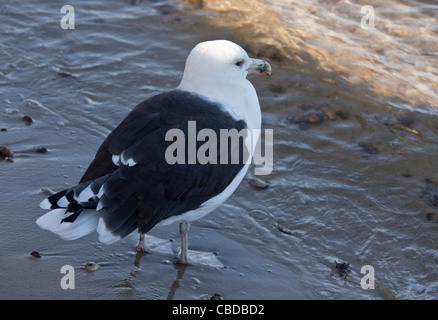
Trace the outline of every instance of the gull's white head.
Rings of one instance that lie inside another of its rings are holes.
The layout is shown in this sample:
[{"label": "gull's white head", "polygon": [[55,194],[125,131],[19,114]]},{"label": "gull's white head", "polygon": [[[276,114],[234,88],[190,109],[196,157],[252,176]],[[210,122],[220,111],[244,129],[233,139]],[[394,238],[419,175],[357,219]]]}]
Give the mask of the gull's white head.
[{"label": "gull's white head", "polygon": [[267,74],[271,74],[271,67],[267,62],[259,59],[251,59],[245,50],[238,45],[230,41],[224,40],[215,40],[200,43],[193,49],[187,58],[184,73],[179,89],[194,92],[200,92],[204,88],[211,86],[240,86],[247,82],[246,77],[248,73]]}]

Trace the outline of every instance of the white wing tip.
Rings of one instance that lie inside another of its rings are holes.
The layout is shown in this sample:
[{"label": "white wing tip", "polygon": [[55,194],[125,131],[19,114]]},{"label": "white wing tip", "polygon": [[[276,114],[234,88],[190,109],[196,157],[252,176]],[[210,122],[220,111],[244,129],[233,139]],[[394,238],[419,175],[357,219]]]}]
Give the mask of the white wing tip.
[{"label": "white wing tip", "polygon": [[44,209],[46,210],[51,209],[52,205],[48,199],[47,198],[43,200],[40,204],[40,208]]},{"label": "white wing tip", "polygon": [[128,158],[126,159],[123,151],[120,156],[121,163],[125,165],[128,165],[130,167],[135,166],[137,164],[134,160],[133,158]]},{"label": "white wing tip", "polygon": [[112,160],[115,165],[118,166],[120,165],[120,155],[112,155]]}]

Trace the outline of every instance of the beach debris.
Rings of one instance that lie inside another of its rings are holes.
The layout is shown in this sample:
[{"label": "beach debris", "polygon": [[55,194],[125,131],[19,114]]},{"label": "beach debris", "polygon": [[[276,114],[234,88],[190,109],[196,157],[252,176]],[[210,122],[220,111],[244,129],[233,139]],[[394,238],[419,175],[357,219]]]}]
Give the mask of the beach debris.
[{"label": "beach debris", "polygon": [[12,162],[13,154],[9,147],[5,146],[0,146],[0,160],[6,160]]},{"label": "beach debris", "polygon": [[296,117],[294,122],[298,124],[303,124],[314,125],[322,123],[324,119],[324,113],[321,111],[317,110],[313,110],[300,115]]},{"label": "beach debris", "polygon": [[382,122],[382,123],[390,128],[408,132],[416,135],[421,138],[422,138],[422,136],[420,132],[412,127],[414,123],[414,115],[410,114],[405,114],[407,115],[401,115],[395,118],[396,117],[386,117],[380,121]]},{"label": "beach debris", "polygon": [[56,193],[56,192],[50,189],[51,188],[46,188],[45,187],[41,188],[41,194],[43,195],[50,196]]},{"label": "beach debris", "polygon": [[392,126],[392,127],[398,129],[406,131],[414,134],[420,137],[422,137],[421,133],[418,130],[411,128],[408,127],[399,123],[397,123]]},{"label": "beach debris", "polygon": [[216,293],[211,296],[209,294],[205,294],[200,297],[201,300],[223,300],[222,296]]},{"label": "beach debris", "polygon": [[256,178],[248,180],[251,187],[252,188],[256,190],[262,190],[267,188],[270,186],[267,183],[260,179]]},{"label": "beach debris", "polygon": [[30,254],[31,256],[37,258],[41,258],[41,254],[40,253],[36,251],[32,251]]},{"label": "beach debris", "polygon": [[212,295],[214,296],[211,296],[210,300],[223,300],[222,296],[216,293],[214,294]]},{"label": "beach debris", "polygon": [[33,123],[33,119],[30,117],[26,115],[25,114],[22,118],[22,119],[25,123],[28,126],[32,124]]},{"label": "beach debris", "polygon": [[308,129],[312,126],[320,124],[327,120],[334,121],[340,118],[344,120],[349,117],[348,112],[338,111],[334,111],[328,110],[326,106],[318,106],[310,104],[303,104],[295,108],[294,114],[286,116],[286,122],[297,124],[302,129]]},{"label": "beach debris", "polygon": [[93,262],[89,262],[85,264],[82,268],[88,271],[93,272],[97,270],[100,266],[98,263]]},{"label": "beach debris", "polygon": [[339,277],[344,277],[344,279],[347,279],[347,276],[350,271],[350,262],[344,262],[338,263],[335,259],[334,264],[335,262],[335,268],[337,269]]},{"label": "beach debris", "polygon": [[293,236],[293,232],[285,227],[279,223],[277,221],[276,229],[285,234]]}]

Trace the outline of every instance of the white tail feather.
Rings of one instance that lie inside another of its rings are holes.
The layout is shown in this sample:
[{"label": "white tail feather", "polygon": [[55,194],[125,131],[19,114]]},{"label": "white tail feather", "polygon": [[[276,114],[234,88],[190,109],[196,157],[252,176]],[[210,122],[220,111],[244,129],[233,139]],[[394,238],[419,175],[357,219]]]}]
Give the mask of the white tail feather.
[{"label": "white tail feather", "polygon": [[120,236],[112,234],[111,231],[108,230],[103,219],[101,218],[100,217],[99,222],[96,230],[99,234],[99,241],[106,244],[111,244],[120,240],[121,238]]},{"label": "white tail feather", "polygon": [[37,219],[36,223],[43,229],[48,230],[60,236],[66,240],[72,240],[80,238],[91,233],[95,231],[97,227],[99,219],[99,215],[93,210],[85,210],[78,216],[74,222],[65,222],[61,223],[62,219],[68,217],[65,215],[66,209],[60,208],[62,209],[56,209],[51,211]]}]

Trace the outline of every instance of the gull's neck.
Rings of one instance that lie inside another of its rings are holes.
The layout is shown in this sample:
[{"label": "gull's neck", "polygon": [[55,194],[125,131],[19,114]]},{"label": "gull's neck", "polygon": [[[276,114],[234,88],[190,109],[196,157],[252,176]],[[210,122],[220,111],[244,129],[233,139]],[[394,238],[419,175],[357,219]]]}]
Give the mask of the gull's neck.
[{"label": "gull's neck", "polygon": [[247,79],[243,79],[238,84],[222,82],[222,83],[215,85],[207,85],[204,83],[184,81],[184,77],[177,89],[198,94],[212,101],[218,102],[219,104],[237,120],[244,120],[247,124],[249,130],[260,129],[261,125],[261,114],[260,107],[256,92],[253,86]]}]

